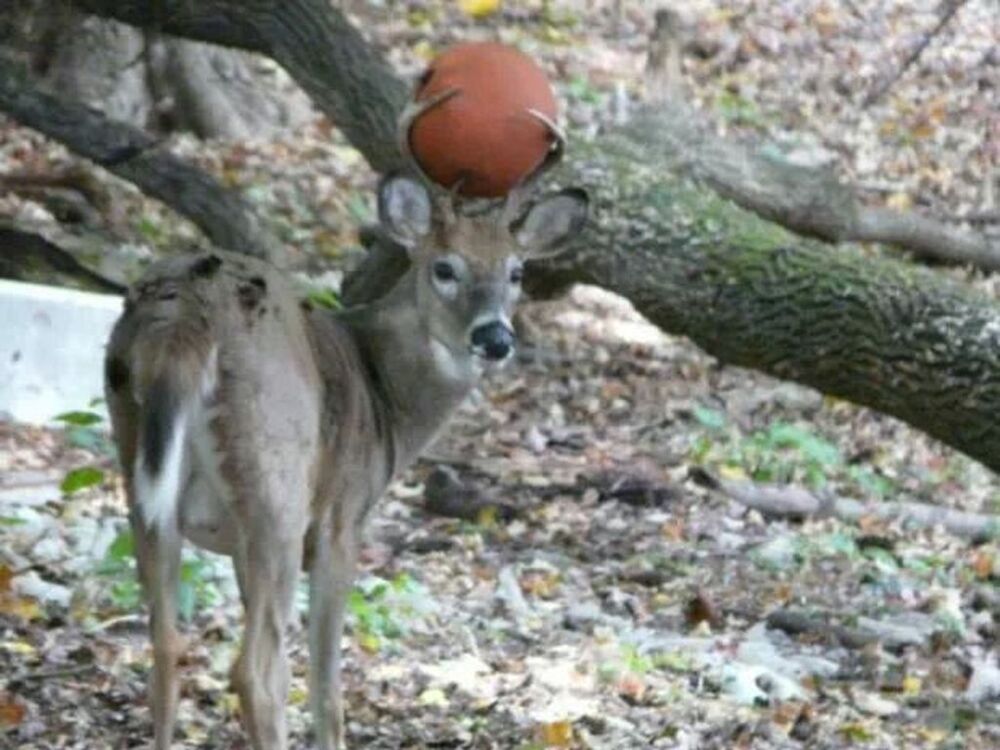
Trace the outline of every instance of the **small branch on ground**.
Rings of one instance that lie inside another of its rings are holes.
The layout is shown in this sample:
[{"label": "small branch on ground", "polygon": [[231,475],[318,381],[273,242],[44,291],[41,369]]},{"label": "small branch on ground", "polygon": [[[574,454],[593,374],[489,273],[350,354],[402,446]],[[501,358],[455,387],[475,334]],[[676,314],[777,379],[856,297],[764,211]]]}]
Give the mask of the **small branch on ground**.
[{"label": "small branch on ground", "polygon": [[426,482],[424,510],[434,515],[464,520],[475,523],[498,521],[507,522],[519,515],[519,509],[512,505],[491,500],[483,496],[479,490],[462,482],[457,473],[449,467],[439,466],[428,477]]},{"label": "small branch on ground", "polygon": [[772,612],[767,616],[766,623],[768,628],[780,630],[790,635],[806,635],[814,638],[818,638],[849,649],[861,649],[878,642],[878,637],[876,633],[864,629],[848,627],[829,622],[823,618],[788,609],[779,609]]},{"label": "small branch on ground", "polygon": [[947,25],[950,21],[965,4],[967,0],[942,0],[938,10],[938,19],[934,26],[919,38],[913,45],[899,67],[880,79],[861,103],[864,108],[869,107],[882,98],[885,94],[906,72],[919,58],[930,43]]},{"label": "small branch on ground", "polygon": [[896,521],[924,528],[940,526],[952,534],[977,542],[997,538],[1000,534],[1000,517],[963,511],[914,502],[863,502],[826,493],[816,494],[802,487],[759,484],[747,481],[734,481],[715,476],[702,467],[693,467],[690,477],[698,484],[721,492],[742,505],[755,509],[768,516],[800,520],[808,518],[834,517],[847,522],[856,522],[865,517],[873,517],[886,521]]}]

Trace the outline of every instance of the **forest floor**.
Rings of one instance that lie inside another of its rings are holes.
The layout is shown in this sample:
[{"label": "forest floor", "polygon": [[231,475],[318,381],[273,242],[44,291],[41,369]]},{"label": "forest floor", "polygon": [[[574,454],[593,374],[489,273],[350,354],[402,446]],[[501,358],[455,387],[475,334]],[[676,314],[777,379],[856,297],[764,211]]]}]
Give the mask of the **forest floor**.
[{"label": "forest floor", "polygon": [[[526,306],[536,346],[482,386],[420,463],[393,485],[370,526],[345,642],[348,739],[352,747],[524,750],[546,748],[994,748],[1000,745],[1000,548],[994,527],[984,526],[985,542],[876,517],[874,507],[907,500],[984,514],[1000,514],[1000,483],[983,467],[891,418],[717,361],[643,321],[625,302],[598,289],[576,288],[566,299]],[[1000,160],[995,4],[970,2],[875,105],[860,104],[935,21],[935,3],[703,0],[684,5],[690,37],[684,76],[691,96],[733,137],[791,139],[813,154],[830,155],[870,202],[947,217],[991,207],[986,183]],[[124,516],[124,501],[103,421],[85,404],[58,429],[0,424],[0,749],[127,748],[148,744],[152,729],[145,693],[151,657]],[[497,13],[473,20],[450,2],[368,3],[347,3],[401,71],[413,72],[433,52],[454,39],[498,37],[518,44],[547,64],[578,138],[597,134],[642,94],[639,80],[652,13],[646,2],[506,2]],[[243,190],[278,224],[294,263],[313,285],[334,284],[356,256],[354,227],[370,217],[371,174],[327,122],[267,141],[206,143],[175,136],[170,145]],[[239,644],[241,612],[227,561],[188,550],[180,598],[192,644],[184,658],[178,748],[246,747],[226,673]],[[100,263],[108,274],[127,273],[197,234],[162,208],[105,177],[115,197],[121,241]],[[705,475],[734,482],[799,488],[873,503],[859,521],[785,519],[749,509],[704,482]],[[0,121],[0,169],[43,168],[66,161],[64,152],[32,134]],[[300,624],[289,637],[295,665],[288,711],[294,748],[309,746],[305,638]],[[0,195],[0,214],[45,219],[39,203]],[[995,277],[944,269],[993,295]],[[441,505],[470,509],[461,520],[440,515]]]}]

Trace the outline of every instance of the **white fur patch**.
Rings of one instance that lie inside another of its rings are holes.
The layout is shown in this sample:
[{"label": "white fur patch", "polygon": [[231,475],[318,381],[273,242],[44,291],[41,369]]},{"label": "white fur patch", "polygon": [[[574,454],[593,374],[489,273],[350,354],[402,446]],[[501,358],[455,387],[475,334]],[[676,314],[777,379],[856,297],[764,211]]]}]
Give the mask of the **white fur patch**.
[{"label": "white fur patch", "polygon": [[435,368],[445,379],[456,382],[465,382],[479,377],[482,373],[482,367],[477,358],[469,356],[459,358],[445,345],[432,337],[430,346]]},{"label": "white fur patch", "polygon": [[139,511],[148,528],[168,528],[176,523],[179,496],[185,480],[184,450],[187,427],[187,418],[182,409],[176,416],[158,476],[154,478],[148,474],[142,448],[137,452],[134,470],[134,488]]},{"label": "white fur patch", "polygon": [[[199,394],[184,394],[172,428],[158,476],[154,478],[148,474],[142,448],[138,449],[134,471],[134,490],[139,511],[148,528],[166,528],[177,524],[181,492],[183,491],[191,469],[187,449],[189,441],[189,425],[193,412],[199,411],[198,404],[209,396],[217,385],[218,349],[213,345],[206,360],[199,384]],[[196,400],[194,404],[190,403],[192,398]]]}]

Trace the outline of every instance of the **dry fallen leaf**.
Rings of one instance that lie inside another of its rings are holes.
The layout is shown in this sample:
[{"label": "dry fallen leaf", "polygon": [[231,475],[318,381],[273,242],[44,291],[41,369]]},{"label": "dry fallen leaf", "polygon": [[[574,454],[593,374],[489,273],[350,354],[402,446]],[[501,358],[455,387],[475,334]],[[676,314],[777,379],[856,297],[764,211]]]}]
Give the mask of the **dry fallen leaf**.
[{"label": "dry fallen leaf", "polygon": [[988,579],[992,575],[994,568],[994,556],[991,551],[982,549],[974,552],[972,557],[971,566],[977,577],[984,580]]},{"label": "dry fallen leaf", "polygon": [[501,4],[501,0],[459,0],[459,8],[468,16],[478,19],[487,17],[493,14],[499,10]]},{"label": "dry fallen leaf", "polygon": [[23,720],[26,713],[26,707],[20,703],[9,693],[3,692],[0,695],[0,727],[13,727],[19,725]]},{"label": "dry fallen leaf", "polygon": [[616,686],[618,694],[623,698],[633,703],[640,703],[646,693],[647,687],[643,679],[638,675],[631,673],[627,673],[621,677]]},{"label": "dry fallen leaf", "polygon": [[545,747],[570,747],[573,740],[573,730],[572,723],[566,719],[561,721],[549,722],[541,724],[538,731],[539,739]]},{"label": "dry fallen leaf", "polygon": [[526,594],[545,599],[552,599],[559,592],[560,574],[556,571],[529,571],[520,578],[519,583],[522,591]]},{"label": "dry fallen leaf", "polygon": [[7,565],[0,565],[0,613],[15,616],[25,621],[38,619],[42,614],[41,608],[37,601],[25,597],[21,597],[14,594],[12,588],[13,571]]}]

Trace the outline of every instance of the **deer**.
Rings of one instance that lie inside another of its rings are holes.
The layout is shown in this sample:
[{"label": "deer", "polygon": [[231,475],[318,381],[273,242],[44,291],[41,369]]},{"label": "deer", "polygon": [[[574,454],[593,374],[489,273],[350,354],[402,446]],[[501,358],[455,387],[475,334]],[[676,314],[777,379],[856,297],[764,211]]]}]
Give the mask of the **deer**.
[{"label": "deer", "polygon": [[[509,361],[516,345],[511,316],[520,295],[524,261],[557,252],[587,224],[588,194],[571,187],[537,198],[530,195],[537,173],[513,190],[500,205],[473,207],[431,185],[402,144],[409,168],[383,176],[375,193],[380,230],[406,251],[411,265],[387,293],[374,301],[338,311],[301,303],[287,275],[265,260],[216,249],[160,260],[131,287],[105,352],[105,391],[121,465],[139,576],[148,606],[153,659],[148,687],[156,750],[169,750],[175,728],[179,689],[178,660],[185,646],[178,627],[177,588],[183,541],[231,557],[244,611],[244,638],[229,675],[240,702],[241,722],[254,750],[286,750],[285,706],[291,673],[284,643],[300,572],[308,574],[309,693],[315,743],[320,750],[345,749],[341,669],[346,600],[355,578],[361,533],[380,497],[440,431],[486,373]],[[410,106],[399,120],[401,134],[421,109]],[[552,161],[558,158],[563,136],[555,132]]]}]

